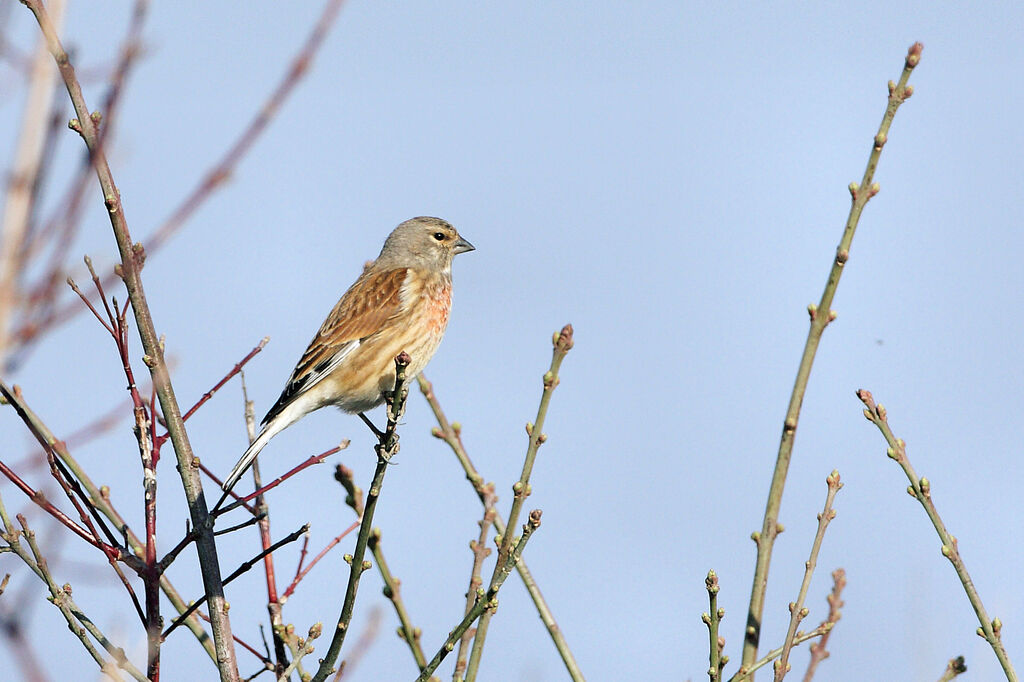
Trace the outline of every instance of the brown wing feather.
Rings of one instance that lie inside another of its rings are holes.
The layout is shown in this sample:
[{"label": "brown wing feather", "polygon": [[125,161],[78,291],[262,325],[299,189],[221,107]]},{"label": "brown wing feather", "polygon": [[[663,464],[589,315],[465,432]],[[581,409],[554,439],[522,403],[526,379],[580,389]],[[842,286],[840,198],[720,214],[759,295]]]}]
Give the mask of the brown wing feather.
[{"label": "brown wing feather", "polygon": [[409,270],[404,268],[374,272],[372,267],[363,273],[341,298],[326,319],[302,356],[277,402],[268,413],[262,422],[267,423],[300,393],[311,384],[310,379],[318,372],[318,368],[327,367],[334,356],[345,349],[347,344],[365,339],[380,330],[388,320],[401,311],[401,292]]}]

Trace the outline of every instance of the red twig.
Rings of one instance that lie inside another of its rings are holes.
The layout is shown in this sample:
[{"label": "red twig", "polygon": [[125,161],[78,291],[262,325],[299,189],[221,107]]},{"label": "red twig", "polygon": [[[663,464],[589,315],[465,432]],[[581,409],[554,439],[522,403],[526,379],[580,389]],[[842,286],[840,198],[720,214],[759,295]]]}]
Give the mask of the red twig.
[{"label": "red twig", "polygon": [[[258,658],[267,666],[273,666],[273,662],[260,652],[254,647],[235,635],[232,635],[234,641],[250,652]],[[200,610],[196,610],[196,615],[206,622],[211,622],[208,616]]]},{"label": "red twig", "polygon": [[321,559],[348,534],[359,527],[361,521],[357,520],[350,525],[347,529],[328,543],[323,550],[316,555],[305,569],[299,570],[289,586],[282,595],[281,600],[283,602],[293,594],[298,584]]},{"label": "red twig", "polygon": [[[220,389],[231,379],[241,371],[244,366],[264,348],[269,341],[269,337],[265,337],[244,357],[219,381],[196,402],[183,416],[183,420],[187,420]],[[160,437],[161,441],[166,439],[166,434]]]},{"label": "red twig", "polygon": [[[247,504],[247,500],[243,500],[240,495],[232,491],[227,494],[235,499],[232,508],[236,506],[242,506],[249,512],[254,515],[258,513],[254,506]],[[218,487],[222,487],[223,481],[218,477],[207,467],[200,461],[198,463],[199,470],[214,482]]]},{"label": "red twig", "polygon": [[[260,516],[258,523],[261,548],[266,553],[263,558],[264,574],[267,591],[267,607],[271,625],[276,660],[275,673],[280,678],[288,664],[286,647],[281,631],[284,626],[281,604],[278,594],[273,554],[268,551],[272,544],[269,510],[264,497],[260,494],[254,501]],[[253,409],[252,403],[246,399],[245,414],[250,443],[255,435]],[[255,461],[252,470],[255,486],[261,488],[259,461]],[[309,536],[308,531],[304,536],[303,547],[307,546]],[[243,394],[247,395],[243,381]]]},{"label": "red twig", "polygon": [[302,573],[303,566],[308,552],[309,537],[307,536],[303,539],[303,544],[301,549],[298,563],[293,581],[297,581]]},{"label": "red twig", "polygon": [[87,530],[76,523],[62,511],[47,500],[44,494],[36,491],[0,460],[0,472],[10,480],[29,497],[32,501],[57,520],[91,545],[102,549],[103,543],[93,536]]},{"label": "red twig", "polygon": [[350,442],[346,439],[341,444],[318,455],[312,456],[270,483],[222,508],[220,506],[229,493],[224,493],[220,500],[211,513],[216,516],[223,514],[269,491],[303,470],[313,465],[321,463],[325,458],[346,448]]}]

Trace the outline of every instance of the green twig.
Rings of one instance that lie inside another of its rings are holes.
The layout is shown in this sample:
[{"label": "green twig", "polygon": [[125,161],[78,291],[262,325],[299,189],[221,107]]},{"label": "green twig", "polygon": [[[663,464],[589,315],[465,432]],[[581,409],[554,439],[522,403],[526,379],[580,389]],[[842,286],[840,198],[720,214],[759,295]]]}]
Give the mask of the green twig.
[{"label": "green twig", "polygon": [[[452,450],[481,501],[486,507],[489,494],[493,494],[493,485],[485,484],[483,476],[479,473],[469,456],[462,442],[460,425],[449,421],[435,395],[432,384],[421,374],[418,379],[420,389],[435,415],[438,425],[432,432],[434,436],[445,441]],[[516,569],[534,604],[542,621],[562,659],[568,673],[573,682],[581,682],[585,679],[575,659],[571,649],[540,589],[524,560],[520,560],[516,565]],[[496,511],[493,523],[497,534],[504,535],[506,526],[503,517]]]},{"label": "green twig", "polygon": [[789,627],[784,641],[782,653],[774,665],[774,674],[775,682],[781,682],[790,669],[789,657],[799,624],[808,613],[807,609],[804,604],[816,564],[822,541],[827,527],[836,514],[832,506],[836,495],[843,486],[838,471],[833,470],[826,480],[828,490],[823,510],[817,517],[818,525],[809,558],[805,565],[805,572],[797,600],[789,605],[791,616]]},{"label": "green twig", "polygon": [[959,553],[957,539],[948,532],[933,502],[929,480],[916,474],[907,456],[905,442],[895,437],[888,423],[886,410],[882,404],[876,404],[871,393],[862,389],[857,391],[857,396],[865,405],[864,416],[879,429],[888,444],[887,454],[899,464],[910,482],[906,492],[919,501],[933,525],[942,543],[941,552],[952,564],[962,584],[980,623],[977,633],[990,644],[1009,682],[1016,682],[1018,678],[1001,638],[1002,621],[998,618],[989,619],[980,597]]},{"label": "green twig", "polygon": [[[368,547],[373,555],[384,584],[383,593],[392,603],[400,622],[398,634],[409,646],[419,671],[427,664],[421,645],[421,630],[413,626],[402,598],[400,589],[401,581],[393,576],[387,563],[380,544],[381,532],[379,528],[372,528],[368,543]],[[346,489],[348,494],[345,501],[355,512],[360,518],[363,513],[363,495],[361,490],[355,485],[351,471],[342,465],[337,466],[335,477]]]},{"label": "green twig", "polygon": [[[515,528],[525,500],[530,493],[529,481],[539,447],[546,441],[547,436],[543,432],[544,423],[552,395],[559,382],[558,373],[562,362],[573,345],[573,327],[567,324],[562,330],[554,335],[552,361],[549,369],[543,376],[543,390],[535,422],[527,424],[528,446],[520,479],[513,487],[513,500],[507,523],[505,528]],[[466,682],[474,682],[478,670],[490,620],[496,609],[488,609],[481,615],[466,671]],[[514,546],[513,536],[506,532],[501,535],[499,549],[495,567],[491,582],[492,586]]]},{"label": "green twig", "polygon": [[288,643],[292,656],[292,660],[288,665],[277,677],[278,680],[288,680],[292,672],[299,671],[301,679],[306,679],[307,676],[302,669],[301,663],[304,657],[314,651],[312,644],[322,633],[323,627],[321,623],[316,623],[309,629],[306,640],[296,637],[288,637]]},{"label": "green twig", "polygon": [[40,0],[21,0],[35,16],[67,88],[77,116],[70,124],[83,138],[91,154],[121,258],[119,273],[126,286],[151,375],[174,449],[193,525],[199,534],[196,543],[205,591],[211,604],[210,615],[221,682],[238,682],[237,661],[224,597],[216,546],[198,472],[197,462],[192,450],[164,358],[163,349],[147,301],[140,274],[145,255],[141,245],[133,244],[120,196],[105,155],[99,144],[98,120],[88,108],[74,69]]},{"label": "green twig", "polygon": [[368,544],[384,583],[383,593],[392,603],[400,622],[398,634],[409,646],[416,663],[418,670],[422,670],[427,663],[421,644],[422,629],[413,626],[400,592],[401,581],[393,576],[387,563],[380,545],[381,532],[379,528],[373,528]]},{"label": "green twig", "polygon": [[363,560],[372,527],[374,513],[389,460],[398,450],[397,425],[404,412],[408,391],[406,385],[406,369],[412,358],[404,351],[395,358],[396,374],[395,387],[387,402],[387,425],[375,448],[377,455],[377,465],[366,499],[356,544],[351,557],[345,556],[350,565],[350,573],[341,612],[329,648],[313,678],[313,682],[323,682],[333,671],[333,666],[338,657],[350,624],[359,583],[362,573],[370,568],[370,562]]},{"label": "green twig", "polygon": [[[763,657],[752,664],[749,668],[745,666],[730,678],[729,682],[740,682],[749,678],[758,670],[774,660],[783,653],[783,646],[770,651]],[[797,632],[794,641],[794,645],[798,645],[804,642],[827,634],[834,625],[831,623],[824,623],[808,633],[801,632]]]},{"label": "green twig", "polygon": [[709,664],[708,673],[710,682],[717,682],[721,679],[722,669],[729,659],[722,655],[724,647],[724,639],[719,636],[719,625],[725,613],[724,608],[717,607],[717,597],[719,590],[719,584],[717,575],[714,570],[710,570],[705,582],[709,597],[709,611],[702,614],[702,621],[707,625],[709,632]]},{"label": "green twig", "polygon": [[898,108],[914,91],[907,83],[910,75],[919,62],[923,45],[916,42],[908,51],[903,72],[897,84],[890,81],[887,106],[877,133],[873,138],[870,156],[860,184],[851,183],[849,187],[852,197],[852,203],[840,242],[819,304],[809,306],[810,326],[786,414],[774,471],[768,497],[761,531],[752,534],[758,548],[750,600],[741,665],[748,667],[754,662],[757,656],[770,561],[774,542],[779,532],[778,517],[801,408],[812,366],[821,337],[827,324],[836,318],[831,307],[844,267],[848,260],[852,241],[862,212],[867,203],[880,190],[874,176],[893,119]]},{"label": "green twig", "polygon": [[476,593],[477,599],[473,606],[457,627],[451,631],[447,639],[416,680],[416,682],[426,682],[440,664],[476,619],[486,611],[497,608],[497,594],[505,580],[511,572],[513,566],[520,558],[527,542],[541,522],[541,510],[533,510],[529,515],[528,523],[524,524],[522,536],[502,563],[498,567],[496,578],[485,593],[482,588]]},{"label": "green twig", "polygon": [[[0,497],[0,519],[4,527],[0,535],[12,552],[16,555],[46,584],[50,594],[49,600],[56,606],[66,620],[69,630],[80,640],[84,647],[103,672],[116,680],[122,680],[118,667],[140,682],[146,682],[147,677],[129,661],[122,648],[115,646],[84,613],[72,599],[72,590],[69,584],[58,586],[49,571],[47,563],[36,542],[34,532],[29,528],[23,515],[16,516],[22,529],[15,529]],[[105,658],[93,644],[92,639],[96,639],[113,659],[116,665]],[[31,553],[25,550],[20,541],[23,536],[28,543]]]}]

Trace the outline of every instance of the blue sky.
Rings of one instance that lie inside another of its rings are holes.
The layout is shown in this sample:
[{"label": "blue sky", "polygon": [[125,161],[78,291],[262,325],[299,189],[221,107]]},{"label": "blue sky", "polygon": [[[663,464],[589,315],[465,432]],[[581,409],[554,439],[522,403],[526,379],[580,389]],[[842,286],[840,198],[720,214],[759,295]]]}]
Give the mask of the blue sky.
[{"label": "blue sky", "polygon": [[[847,570],[846,605],[818,679],[934,679],[951,656],[965,654],[972,679],[998,679],[1000,672],[936,536],[853,393],[863,386],[879,398],[953,534],[991,616],[1001,616],[1010,656],[1024,650],[1019,579],[1021,519],[1012,506],[1020,486],[1021,339],[1021,91],[1020,6],[1012,3],[955,4],[524,3],[512,8],[469,2],[403,4],[350,2],[298,90],[224,186],[145,267],[144,281],[182,403],[196,399],[266,334],[273,340],[246,372],[250,394],[265,412],[323,317],[397,223],[414,215],[442,215],[478,248],[455,261],[455,307],[445,342],[426,372],[482,474],[496,482],[506,511],[526,447],[523,424],[535,414],[552,331],[572,321],[577,336],[553,401],[528,505],[544,509],[544,523],[526,557],[589,680],[701,679],[707,666],[705,573],[719,573],[727,654],[738,661],[754,559],[750,533],[759,528],[787,401],[806,333],[806,304],[819,298],[849,206],[848,183],[861,177],[885,103],[887,80],[897,78],[910,43],[926,44],[913,96],[897,115],[876,177],[882,188],[864,212],[805,399],[770,577],[763,638],[766,650],[781,643],[832,468],[844,479],[810,592],[808,627],[823,619],[832,568]],[[135,238],[153,231],[248,121],[304,38],[321,4],[155,2],[145,29],[146,56],[132,75],[111,160]],[[435,650],[461,613],[479,504],[451,454],[431,436],[429,407],[414,393],[403,430],[400,464],[389,471],[377,516],[387,556],[427,650]],[[124,398],[117,358],[99,326],[83,316],[53,333],[11,377],[56,432],[69,432]],[[484,654],[484,680],[564,680],[561,665],[519,582],[505,586]],[[347,437],[353,444],[341,457],[365,487],[374,468],[370,436],[357,419],[323,410],[283,433],[264,451],[264,471],[275,474]],[[121,587],[94,580],[103,562],[72,538],[55,570],[92,617],[142,661],[145,642]],[[311,520],[314,548],[352,521],[326,465],[275,491],[269,501],[278,537]],[[240,391],[233,382],[190,422],[192,442],[203,462],[227,472],[245,446]],[[118,431],[75,452],[141,527],[140,469],[127,422]],[[360,631],[374,606],[385,609],[381,631],[351,680],[413,679],[413,660],[393,633],[395,620],[372,572],[364,577],[353,627]],[[130,2],[72,3],[64,34],[83,64],[107,64],[116,54]],[[284,610],[298,630],[336,619],[347,569],[338,551],[313,572]],[[92,666],[35,585],[32,633],[62,642],[54,680]],[[265,614],[261,573],[254,571],[229,588],[235,634],[256,643]],[[96,189],[75,252],[108,266],[117,254]],[[160,542],[170,547],[183,531],[183,498],[169,455],[161,464]],[[24,92],[7,64],[0,66],[0,158],[10,159]],[[182,632],[165,645],[166,679],[197,679],[211,670],[195,641]],[[3,411],[4,460],[19,460],[30,441],[11,411]],[[222,543],[225,571],[259,551],[255,533]],[[171,576],[185,594],[200,594],[200,581],[187,552]],[[26,10],[12,10],[8,34],[23,48],[35,38]],[[69,132],[59,157],[68,173],[80,150]],[[294,547],[278,555],[283,574],[298,558]],[[806,650],[793,655],[793,676],[803,675]],[[85,95],[95,107],[103,86],[92,82]],[[7,505],[19,503],[11,485],[1,486]],[[13,571],[14,559],[0,554],[0,571]],[[249,675],[257,662],[239,653]]]}]

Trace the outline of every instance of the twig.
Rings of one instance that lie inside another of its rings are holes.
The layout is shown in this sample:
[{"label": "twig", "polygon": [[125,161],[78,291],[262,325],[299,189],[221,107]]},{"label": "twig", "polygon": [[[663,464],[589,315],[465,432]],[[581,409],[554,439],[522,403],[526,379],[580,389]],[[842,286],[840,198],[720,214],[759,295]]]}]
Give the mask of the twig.
[{"label": "twig", "polygon": [[930,481],[924,477],[918,477],[907,456],[905,441],[894,436],[887,420],[887,412],[882,404],[876,404],[870,391],[859,389],[856,396],[865,404],[864,416],[879,429],[888,444],[887,455],[900,465],[910,482],[906,492],[919,501],[933,525],[942,543],[941,552],[951,563],[981,624],[976,633],[990,644],[1008,680],[1016,682],[1018,678],[1001,638],[1002,621],[998,618],[990,619],[959,552],[957,539],[948,532],[932,500]]},{"label": "twig", "polygon": [[332,549],[345,537],[351,532],[360,526],[360,522],[356,521],[349,526],[346,530],[334,538],[312,559],[308,565],[302,566],[301,562],[295,576],[281,597],[281,602],[284,603],[294,592],[298,584],[327,553]]},{"label": "twig", "polygon": [[[821,623],[822,627],[830,623],[834,626],[841,617],[841,609],[844,604],[841,594],[847,583],[845,569],[839,568],[832,572],[833,587],[827,598],[829,606],[829,612],[827,618]],[[829,657],[830,653],[826,649],[828,641],[831,635],[832,629],[829,629],[819,640],[810,646],[810,662],[802,682],[811,682],[820,662]]]},{"label": "twig", "polygon": [[403,351],[395,359],[396,374],[395,387],[387,403],[387,426],[376,447],[377,465],[367,496],[355,548],[350,558],[347,554],[345,559],[350,565],[349,579],[340,615],[327,652],[313,678],[312,682],[323,682],[331,674],[350,624],[360,577],[370,567],[364,557],[383,480],[390,459],[398,450],[396,427],[404,412],[408,393],[406,386],[406,369],[411,360],[410,356]]},{"label": "twig", "polygon": [[[0,498],[0,518],[4,526],[3,538],[11,549],[47,586],[50,592],[50,600],[60,610],[73,634],[80,640],[87,651],[105,673],[118,680],[122,679],[117,669],[118,666],[138,681],[146,682],[147,678],[129,661],[120,647],[116,647],[82,611],[71,598],[71,585],[58,586],[50,573],[46,562],[35,540],[35,533],[29,528],[23,514],[17,517],[21,527],[21,531],[15,530]],[[110,663],[93,645],[90,637],[96,640],[116,662],[116,666]],[[20,544],[19,537],[24,537],[31,550],[31,556]]]},{"label": "twig", "polygon": [[[226,497],[231,497],[250,513],[255,516],[257,512],[255,507],[241,500],[242,496],[236,493],[232,489],[226,496],[222,494],[222,498],[217,504],[221,504]],[[204,474],[212,481],[216,484],[217,489],[222,489],[222,481],[218,476],[201,462],[198,462],[199,471]],[[216,504],[213,511],[220,512]]]},{"label": "twig", "polygon": [[[269,341],[270,337],[266,336],[221,379],[196,402],[182,417],[183,421],[186,421],[221,388],[232,378],[237,374],[239,374],[248,362],[259,353],[261,352]],[[165,439],[166,433],[160,438]]]},{"label": "twig", "polygon": [[194,464],[195,459],[164,359],[163,351],[146,298],[140,275],[145,250],[132,241],[120,196],[105,155],[99,144],[97,125],[86,103],[73,67],[41,0],[22,0],[35,16],[63,78],[78,117],[72,124],[82,137],[94,159],[94,164],[121,259],[120,274],[126,286],[154,386],[168,426],[193,524],[200,534],[196,544],[206,594],[211,604],[211,620],[221,682],[238,682],[237,664],[220,576],[219,560],[200,480]]},{"label": "twig", "polygon": [[[223,585],[227,586],[235,579],[249,570],[265,556],[275,551],[281,547],[296,540],[310,528],[306,523],[304,526],[262,551],[251,559],[244,562],[223,581]],[[208,601],[208,595],[204,595],[198,600],[194,602],[178,617],[171,624],[162,634],[161,639],[164,640],[194,611]]]},{"label": "twig", "polygon": [[[433,435],[448,444],[458,460],[482,504],[487,505],[488,494],[493,494],[493,484],[485,484],[483,476],[479,474],[468,454],[461,439],[461,426],[456,422],[449,422],[436,396],[431,382],[421,373],[418,377],[419,388],[430,406],[439,425],[431,431]],[[516,565],[516,569],[534,604],[542,621],[558,652],[573,682],[583,682],[584,678],[565,637],[542,593],[531,573],[525,560],[521,559]],[[493,523],[497,534],[504,535],[506,526],[502,516],[496,511]]]},{"label": "twig", "polygon": [[[488,534],[496,516],[496,511],[491,501],[485,504],[485,510],[482,518],[479,522],[480,531],[477,540],[471,541],[470,548],[474,556],[471,572],[471,576],[466,596],[466,605],[464,611],[464,616],[470,612],[476,600],[477,593],[482,587],[483,581],[481,573],[484,560],[491,554],[491,549],[486,546]],[[453,682],[462,682],[467,664],[468,647],[474,631],[468,628],[459,641],[459,646],[453,676]],[[493,491],[489,498],[494,501]]]},{"label": "twig", "polygon": [[[513,487],[513,500],[506,527],[515,528],[525,499],[530,493],[529,480],[539,447],[546,441],[547,436],[543,432],[544,423],[552,395],[559,382],[558,373],[562,362],[573,346],[573,327],[569,323],[553,336],[553,353],[550,367],[543,377],[543,390],[536,418],[535,423],[527,423],[528,447],[520,479]],[[494,613],[495,609],[487,609],[480,618],[469,659],[466,677],[467,682],[475,680],[480,662],[490,620]],[[502,535],[492,581],[492,586],[513,547],[513,537],[505,531]]]},{"label": "twig", "polygon": [[[109,492],[106,487],[98,487],[68,451],[66,442],[56,437],[53,433],[23,401],[16,389],[9,394],[15,397],[24,412],[23,419],[27,419],[27,424],[40,443],[46,442],[44,449],[51,448],[56,456],[73,474],[70,478],[78,482],[88,494],[89,504],[93,506],[115,525],[134,553],[134,558],[131,554],[125,559],[142,565],[140,557],[144,554],[144,545],[113,506],[110,501]],[[210,636],[194,616],[187,621],[187,625],[213,660],[216,661],[216,654]],[[186,606],[183,599],[166,576],[160,575],[160,587],[179,614],[185,610]],[[0,461],[0,471],[5,466]]]},{"label": "twig", "polygon": [[418,670],[422,670],[426,664],[426,660],[421,644],[422,629],[413,626],[400,591],[401,581],[393,576],[387,563],[380,545],[381,531],[377,528],[373,528],[368,543],[384,584],[382,591],[385,597],[391,602],[400,621],[399,634],[409,647],[415,660]]},{"label": "twig", "polygon": [[540,525],[541,519],[541,510],[532,510],[529,515],[527,523],[523,525],[523,534],[509,554],[505,555],[504,560],[485,594],[482,588],[476,592],[477,599],[473,607],[465,616],[458,626],[451,631],[448,637],[437,653],[422,671],[416,682],[426,682],[444,659],[454,648],[468,628],[487,610],[497,608],[497,594],[505,580],[511,572],[513,566],[520,558],[527,542]]},{"label": "twig", "polygon": [[727,656],[722,655],[724,647],[724,638],[719,636],[719,625],[725,614],[724,608],[717,607],[717,597],[719,590],[719,584],[717,575],[714,570],[709,570],[705,583],[709,598],[709,611],[702,614],[702,621],[707,625],[709,633],[709,664],[708,673],[710,682],[717,682],[721,680],[722,670],[729,660]]},{"label": "twig", "polygon": [[[368,547],[373,555],[384,584],[383,593],[392,603],[400,622],[399,635],[409,646],[417,665],[417,670],[421,670],[427,663],[421,645],[421,630],[412,625],[400,591],[401,581],[392,575],[380,545],[381,532],[379,528],[373,528],[368,539]],[[360,518],[363,514],[362,501],[362,494],[355,485],[352,476],[352,472],[342,465],[337,466],[335,477],[348,491],[346,502]]]},{"label": "twig", "polygon": [[[252,645],[235,635],[233,635],[234,641],[259,659],[263,663],[267,670],[274,670],[274,663],[267,656],[260,652]],[[205,614],[202,610],[195,610],[192,615],[209,623],[209,616]]]},{"label": "twig", "polygon": [[315,650],[311,643],[322,635],[322,623],[316,623],[309,629],[306,640],[298,639],[297,644],[292,653],[293,657],[291,662],[283,671],[277,679],[287,680],[292,673],[300,668],[302,659]]},{"label": "twig", "polygon": [[[735,674],[729,680],[729,682],[740,682],[749,678],[758,670],[778,657],[783,652],[783,647],[779,647],[770,651],[762,658],[754,662],[749,668],[744,666]],[[822,636],[830,631],[833,626],[830,622],[821,625],[809,632],[797,632],[794,641],[794,645],[798,645],[806,641]]]},{"label": "twig", "polygon": [[910,75],[919,62],[923,45],[916,42],[908,51],[904,69],[898,83],[889,82],[889,93],[886,110],[878,130],[872,141],[872,149],[860,184],[851,183],[849,187],[852,198],[852,204],[820,302],[809,306],[810,326],[784,421],[780,443],[765,510],[762,528],[752,536],[757,546],[757,554],[748,612],[741,666],[747,667],[753,664],[757,656],[771,554],[779,530],[778,519],[783,491],[789,466],[801,408],[814,358],[825,327],[837,316],[831,307],[844,267],[849,258],[851,245],[862,212],[867,203],[879,190],[879,185],[874,182],[874,174],[893,119],[898,108],[914,91],[907,83]]},{"label": "twig", "polygon": [[[275,674],[280,680],[289,663],[284,641],[279,634],[284,625],[281,604],[278,594],[273,555],[268,553],[263,559],[265,583],[267,587],[267,606],[274,643],[275,662],[273,666]],[[261,547],[266,550],[273,544],[270,526],[269,507],[261,494],[256,498],[255,507],[257,511]],[[244,373],[240,364],[235,366],[241,374],[241,383],[243,398],[243,413],[249,443],[252,443],[256,435],[254,402],[249,400]],[[259,462],[255,461],[252,468],[254,486],[257,490],[262,487]],[[265,337],[258,349],[254,349],[253,356],[270,338]],[[303,547],[308,542],[309,532],[304,535]]]},{"label": "twig", "polygon": [[310,457],[284,474],[275,479],[270,483],[263,486],[257,490],[244,496],[238,497],[234,502],[222,507],[223,501],[230,495],[228,491],[223,492],[220,499],[211,512],[211,516],[218,517],[260,496],[307,468],[320,463],[329,456],[341,451],[348,447],[350,441],[346,438],[338,445],[322,453]]},{"label": "twig", "polygon": [[943,674],[939,679],[939,682],[948,682],[968,670],[963,656],[959,656],[955,658],[950,659]]},{"label": "twig", "polygon": [[[0,393],[14,408],[46,453],[51,472],[77,511],[84,527],[77,525],[46,499],[42,492],[35,491],[1,461],[0,471],[29,496],[33,501],[90,544],[101,550],[120,581],[125,587],[140,618],[145,624],[146,616],[135,592],[117,562],[123,561],[142,577],[146,571],[146,565],[118,543],[100,516],[98,510],[72,475],[57,458],[54,439],[40,427],[40,421],[24,401],[17,390],[12,391],[0,380]],[[109,540],[109,544],[100,540],[93,518]]]},{"label": "twig", "polygon": [[828,490],[823,510],[818,516],[818,526],[808,560],[805,565],[805,573],[796,602],[790,603],[791,619],[780,657],[774,662],[774,674],[775,682],[781,682],[790,669],[789,658],[798,626],[808,613],[808,609],[804,605],[814,571],[816,567],[818,554],[827,527],[837,514],[833,508],[834,498],[843,485],[838,471],[834,470],[826,479]]}]

